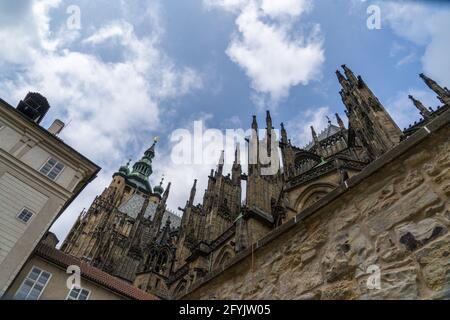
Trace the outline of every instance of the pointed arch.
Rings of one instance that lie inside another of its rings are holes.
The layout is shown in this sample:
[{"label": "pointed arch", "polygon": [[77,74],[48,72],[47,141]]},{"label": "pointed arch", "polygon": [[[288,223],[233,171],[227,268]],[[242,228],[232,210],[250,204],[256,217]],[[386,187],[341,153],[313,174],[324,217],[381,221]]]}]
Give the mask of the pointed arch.
[{"label": "pointed arch", "polygon": [[149,253],[146,260],[145,267],[146,270],[153,270],[157,272],[163,272],[165,271],[169,261],[170,261],[172,257],[171,256],[170,249],[167,247],[154,247],[150,248]]},{"label": "pointed arch", "polygon": [[175,297],[175,298],[186,292],[187,285],[187,281],[184,279],[182,279],[176,286],[173,292],[173,297]]},{"label": "pointed arch", "polygon": [[295,203],[295,208],[298,213],[310,206],[322,198],[337,187],[336,185],[329,183],[316,183],[309,186],[300,194]]},{"label": "pointed arch", "polygon": [[217,269],[225,265],[227,261],[229,261],[235,254],[233,247],[231,245],[227,245],[222,248],[221,248],[214,261],[213,266],[213,270],[216,269]]}]

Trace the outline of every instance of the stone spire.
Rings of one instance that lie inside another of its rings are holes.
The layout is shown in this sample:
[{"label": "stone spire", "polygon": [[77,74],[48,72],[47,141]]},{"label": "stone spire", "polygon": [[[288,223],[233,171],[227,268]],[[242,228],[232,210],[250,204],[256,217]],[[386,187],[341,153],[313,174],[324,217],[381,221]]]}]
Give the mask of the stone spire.
[{"label": "stone spire", "polygon": [[272,156],[271,155],[272,131],[273,127],[272,122],[270,111],[267,111],[266,116],[266,144],[267,142],[266,148],[268,157]]},{"label": "stone spire", "polygon": [[317,134],[313,126],[311,126],[311,130],[314,144],[316,147],[316,152],[318,155],[322,155],[322,147],[321,147],[319,139]]},{"label": "stone spire", "polygon": [[336,115],[337,122],[338,124],[341,129],[345,129],[345,126],[343,121],[340,117],[338,113],[334,114]]},{"label": "stone spire", "polygon": [[338,69],[336,72],[336,73],[339,83],[340,83],[344,90],[348,90],[349,88],[349,83]]},{"label": "stone spire", "polygon": [[425,75],[426,74],[421,73],[420,76],[429,88],[434,91],[437,95],[439,100],[443,103],[447,105],[450,105],[450,92],[447,88],[443,88],[435,81]]},{"label": "stone spire", "polygon": [[349,68],[344,64],[342,67],[347,78],[350,82],[354,85],[358,83],[358,79],[357,78],[351,69]]},{"label": "stone spire", "polygon": [[169,195],[171,186],[171,182],[169,182],[166,189],[163,194],[162,202],[165,203],[166,203]]},{"label": "stone spire", "polygon": [[284,145],[288,143],[288,139],[287,132],[284,126],[284,123],[281,123],[281,143]]},{"label": "stone spire", "polygon": [[241,174],[242,174],[242,170],[240,162],[240,147],[238,143],[236,146],[234,164],[233,162],[232,171],[232,180],[235,185],[240,184]]},{"label": "stone spire", "polygon": [[319,143],[318,135],[317,134],[314,128],[314,126],[311,126],[312,137],[313,137],[314,144],[318,145]]},{"label": "stone spire", "polygon": [[253,118],[251,126],[252,130],[250,140],[248,140],[249,144],[248,153],[249,165],[252,166],[256,166],[259,162],[259,143],[258,126],[257,119],[255,115],[253,115]]},{"label": "stone spire", "polygon": [[240,165],[240,147],[238,143],[236,146],[235,154],[234,165]]},{"label": "stone spire", "polygon": [[217,171],[218,175],[222,175],[223,174],[223,170],[225,159],[225,152],[223,151],[222,150],[218,165],[218,169]]},{"label": "stone spire", "polygon": [[273,128],[271,115],[269,110],[268,112],[267,110],[266,115],[266,121],[267,129],[270,130]]},{"label": "stone spire", "polygon": [[166,220],[165,225],[159,233],[157,237],[155,242],[160,245],[164,245],[167,244],[170,238],[171,224],[170,215]]},{"label": "stone spire", "polygon": [[339,80],[343,88],[340,92],[344,105],[346,106],[347,116],[349,120],[349,124],[354,130],[372,159],[380,156],[399,143],[402,132],[380,101],[365,83],[360,76],[356,77],[354,73],[347,67],[343,65],[346,78],[338,73]]},{"label": "stone spire", "polygon": [[425,118],[423,119],[427,119],[431,117],[431,113],[422,103],[422,102],[416,99],[411,95],[408,95],[409,99],[413,102],[415,106],[420,112],[420,114]]},{"label": "stone spire", "polygon": [[192,206],[194,202],[196,193],[197,179],[196,180],[195,178],[194,183],[191,189],[189,200],[188,202],[190,206]]},{"label": "stone spire", "polygon": [[252,129],[257,131],[258,129],[258,125],[256,117],[256,115],[253,115],[252,125]]},{"label": "stone spire", "polygon": [[170,192],[171,184],[170,182],[169,182],[166,189],[163,194],[162,198],[157,207],[156,212],[153,219],[152,233],[153,237],[157,235],[161,227],[162,221],[166,211],[166,206],[168,197]]}]

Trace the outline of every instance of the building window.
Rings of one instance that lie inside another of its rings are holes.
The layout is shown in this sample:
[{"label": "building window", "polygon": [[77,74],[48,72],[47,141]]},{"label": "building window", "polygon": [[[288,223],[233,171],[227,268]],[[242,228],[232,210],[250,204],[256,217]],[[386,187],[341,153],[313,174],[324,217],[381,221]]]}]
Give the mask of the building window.
[{"label": "building window", "polygon": [[40,172],[50,178],[50,179],[55,180],[62,171],[64,169],[64,165],[54,158],[50,157],[48,160],[42,167],[40,170]]},{"label": "building window", "polygon": [[17,216],[17,220],[18,219],[23,222],[27,224],[30,221],[34,214],[32,211],[26,208],[23,208]]},{"label": "building window", "polygon": [[44,290],[50,279],[52,275],[48,272],[41,269],[37,267],[33,266],[32,270],[29,273],[19,289],[15,295],[15,299],[22,300],[38,300]]},{"label": "building window", "polygon": [[66,300],[88,300],[90,293],[90,291],[86,289],[81,288],[77,288],[73,287],[70,291],[68,295]]}]

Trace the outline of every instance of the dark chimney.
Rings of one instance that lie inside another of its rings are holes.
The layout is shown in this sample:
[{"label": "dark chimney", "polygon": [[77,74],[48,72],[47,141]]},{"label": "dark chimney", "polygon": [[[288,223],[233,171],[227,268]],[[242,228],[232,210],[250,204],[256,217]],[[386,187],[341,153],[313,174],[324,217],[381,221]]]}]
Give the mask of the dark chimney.
[{"label": "dark chimney", "polygon": [[45,116],[48,111],[50,107],[49,103],[45,97],[38,93],[31,92],[26,95],[25,99],[20,101],[17,107],[18,111],[37,124],[39,124]]}]

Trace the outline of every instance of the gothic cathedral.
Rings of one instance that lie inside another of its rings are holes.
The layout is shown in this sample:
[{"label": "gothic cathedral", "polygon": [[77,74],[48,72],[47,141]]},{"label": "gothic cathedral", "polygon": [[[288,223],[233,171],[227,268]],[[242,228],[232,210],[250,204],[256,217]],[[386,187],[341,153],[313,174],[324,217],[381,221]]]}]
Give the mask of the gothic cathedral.
[{"label": "gothic cathedral", "polygon": [[[402,131],[393,120],[385,108],[363,80],[344,65],[344,74],[337,70],[337,76],[342,88],[340,92],[348,121],[348,127],[337,113],[335,125],[330,120],[327,128],[318,134],[312,126],[312,142],[303,148],[293,145],[283,124],[281,124],[281,138],[279,143],[274,135],[271,114],[267,112],[265,137],[260,141],[257,135],[250,137],[255,140],[256,154],[263,151],[268,154],[280,152],[282,163],[276,173],[268,175],[263,173],[267,166],[257,161],[249,163],[245,174],[240,163],[240,150],[236,149],[236,155],[230,174],[224,175],[223,157],[219,162],[218,167],[211,171],[201,205],[193,202],[197,191],[195,181],[181,218],[167,209],[166,204],[170,189],[170,182],[164,191],[162,184],[152,188],[149,183],[155,151],[155,142],[131,168],[127,165],[120,168],[113,176],[112,182],[94,201],[89,209],[80,215],[62,246],[63,251],[162,298],[174,298],[187,291],[193,283],[218,270],[228,261],[276,228],[304,210],[357,174],[373,161],[421,128],[426,127],[427,123],[450,108],[450,91],[424,75],[420,75],[427,86],[435,92],[443,105],[435,110],[426,107],[414,97],[409,97],[422,115],[420,120]],[[252,128],[255,133],[258,128],[257,118],[253,117]],[[279,144],[279,148],[271,148],[273,140]],[[246,198],[242,199],[244,185]]]}]

